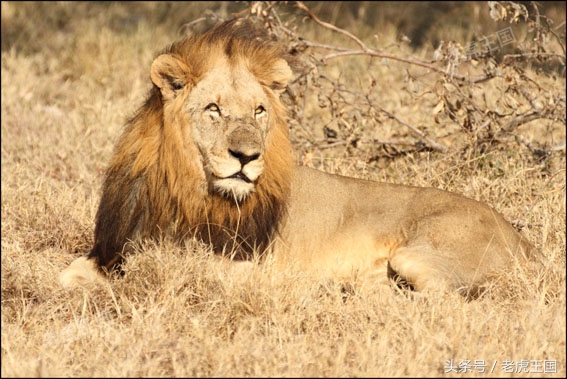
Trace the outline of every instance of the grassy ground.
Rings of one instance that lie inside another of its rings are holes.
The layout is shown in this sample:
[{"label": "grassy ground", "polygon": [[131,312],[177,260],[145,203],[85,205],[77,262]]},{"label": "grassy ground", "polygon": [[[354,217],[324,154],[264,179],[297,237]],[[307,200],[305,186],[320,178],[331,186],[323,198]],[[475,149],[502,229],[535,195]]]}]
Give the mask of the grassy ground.
[{"label": "grassy ground", "polygon": [[[61,270],[90,248],[103,173],[124,122],[141,104],[150,87],[149,68],[154,54],[176,37],[181,24],[200,17],[210,4],[33,3],[29,4],[2,3],[2,161],[2,304],[1,377],[58,376],[451,376],[534,376],[565,377],[566,294],[565,289],[565,150],[559,150],[540,162],[524,145],[506,145],[487,154],[454,152],[410,154],[395,158],[367,159],[372,150],[315,149],[307,137],[321,132],[321,123],[330,121],[325,109],[309,104],[301,127],[292,123],[292,136],[299,160],[328,171],[377,180],[443,188],[486,202],[518,224],[544,255],[544,270],[516,267],[502,280],[508,289],[497,286],[481,299],[469,303],[457,295],[408,297],[393,290],[382,292],[367,283],[352,291],[331,283],[315,283],[292,271],[272,278],[256,266],[249,274],[232,275],[232,268],[212,258],[206,249],[192,240],[180,248],[167,241],[147,242],[125,264],[126,277],[110,279],[108,284],[67,292],[55,280]],[[422,103],[402,96],[404,68],[376,64],[377,88],[383,88],[383,104],[414,123],[430,125],[434,103],[424,98]],[[565,140],[565,126],[542,122],[528,124],[522,132],[552,147]],[[339,69],[362,77],[365,65],[343,60]],[[400,129],[385,121],[381,139],[399,135]],[[228,4],[219,12],[234,11],[245,5]],[[564,72],[554,84],[565,89]],[[431,54],[425,45],[416,54]]]}]

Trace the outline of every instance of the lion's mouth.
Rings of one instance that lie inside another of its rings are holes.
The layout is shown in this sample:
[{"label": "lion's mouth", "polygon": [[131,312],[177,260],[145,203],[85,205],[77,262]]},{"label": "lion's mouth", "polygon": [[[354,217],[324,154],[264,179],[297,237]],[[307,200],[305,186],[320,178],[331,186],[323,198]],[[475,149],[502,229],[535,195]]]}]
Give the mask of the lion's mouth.
[{"label": "lion's mouth", "polygon": [[247,183],[251,183],[251,180],[245,175],[241,172],[238,172],[224,179],[237,179],[242,180]]},{"label": "lion's mouth", "polygon": [[232,175],[224,177],[215,176],[213,183],[214,190],[225,196],[238,202],[244,201],[250,194],[250,193],[255,191],[255,183],[247,176],[243,172],[238,172]]}]

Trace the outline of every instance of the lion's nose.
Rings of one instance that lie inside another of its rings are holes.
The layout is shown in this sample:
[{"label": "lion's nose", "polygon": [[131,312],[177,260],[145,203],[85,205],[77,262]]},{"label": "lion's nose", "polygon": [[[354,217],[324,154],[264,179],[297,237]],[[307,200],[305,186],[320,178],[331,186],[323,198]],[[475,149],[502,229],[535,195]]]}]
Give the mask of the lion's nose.
[{"label": "lion's nose", "polygon": [[229,153],[240,161],[241,165],[243,166],[250,162],[258,159],[260,155],[259,153],[247,153],[240,151],[229,149]]}]

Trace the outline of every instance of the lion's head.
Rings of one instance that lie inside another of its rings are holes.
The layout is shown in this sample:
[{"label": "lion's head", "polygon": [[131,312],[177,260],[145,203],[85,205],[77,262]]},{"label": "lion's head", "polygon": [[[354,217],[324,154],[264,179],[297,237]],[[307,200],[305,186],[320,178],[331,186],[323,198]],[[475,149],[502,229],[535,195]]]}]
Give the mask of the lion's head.
[{"label": "lion's head", "polygon": [[89,256],[97,258],[100,265],[109,267],[116,263],[125,244],[140,237],[154,237],[159,233],[168,232],[181,238],[193,234],[218,250],[227,250],[237,255],[267,248],[283,214],[289,194],[293,163],[284,110],[279,98],[292,74],[281,47],[272,43],[262,32],[241,20],[232,20],[221,24],[202,34],[184,39],[173,44],[154,60],[150,73],[154,87],[146,103],[129,123],[116,148],[114,157],[107,172],[95,230],[95,245]]},{"label": "lion's head", "polygon": [[240,22],[232,22],[217,28],[197,39],[192,39],[175,44],[166,53],[159,56],[152,64],[151,77],[154,84],[160,89],[165,117],[171,117],[170,123],[180,127],[181,137],[186,148],[191,143],[198,149],[198,156],[191,156],[200,175],[204,174],[210,192],[216,193],[242,204],[259,185],[260,178],[264,172],[266,160],[279,159],[271,153],[275,148],[282,149],[273,143],[283,144],[281,132],[287,133],[278,96],[291,76],[291,71],[286,61],[279,57],[281,50],[264,45],[265,39],[258,39],[249,26]]}]

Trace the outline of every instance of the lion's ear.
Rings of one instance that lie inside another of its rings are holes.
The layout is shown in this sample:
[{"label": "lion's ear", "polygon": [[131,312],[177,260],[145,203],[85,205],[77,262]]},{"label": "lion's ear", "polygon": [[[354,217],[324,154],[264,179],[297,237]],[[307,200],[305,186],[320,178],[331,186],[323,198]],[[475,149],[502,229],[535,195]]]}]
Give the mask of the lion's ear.
[{"label": "lion's ear", "polygon": [[164,99],[171,99],[175,98],[179,91],[188,84],[189,80],[190,70],[186,64],[174,56],[167,54],[162,54],[153,61],[150,74],[152,82],[159,88]]},{"label": "lion's ear", "polygon": [[284,91],[289,81],[293,75],[292,71],[287,62],[283,59],[278,59],[272,68],[272,74],[270,86],[271,89],[279,93]]}]

